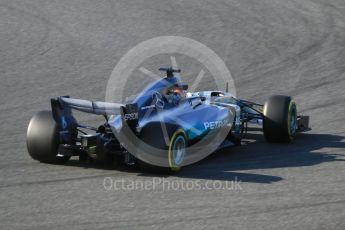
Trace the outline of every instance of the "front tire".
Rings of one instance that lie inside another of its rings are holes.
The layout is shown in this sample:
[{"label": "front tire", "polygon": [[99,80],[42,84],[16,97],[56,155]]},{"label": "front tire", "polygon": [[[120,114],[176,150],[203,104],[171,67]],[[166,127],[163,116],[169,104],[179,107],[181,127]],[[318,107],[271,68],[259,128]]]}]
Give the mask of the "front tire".
[{"label": "front tire", "polygon": [[279,95],[271,96],[264,106],[264,110],[263,129],[265,138],[268,142],[277,143],[288,143],[292,141],[296,133],[297,127],[297,110],[295,102],[288,96]]},{"label": "front tire", "polygon": [[34,115],[31,119],[27,129],[27,135],[26,139],[27,145],[27,149],[29,154],[32,158],[41,162],[48,163],[58,163],[58,164],[67,162],[71,158],[68,156],[58,156],[59,141],[59,137],[58,126],[54,119],[51,111],[41,111]]}]

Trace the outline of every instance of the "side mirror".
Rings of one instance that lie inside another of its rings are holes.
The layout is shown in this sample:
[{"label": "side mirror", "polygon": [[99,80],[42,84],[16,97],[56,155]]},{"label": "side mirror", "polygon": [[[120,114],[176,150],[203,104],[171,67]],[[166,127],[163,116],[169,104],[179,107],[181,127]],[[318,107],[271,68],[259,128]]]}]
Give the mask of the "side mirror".
[{"label": "side mirror", "polygon": [[187,90],[188,88],[188,84],[184,83],[177,83],[176,82],[175,87],[177,87],[183,90]]},{"label": "side mirror", "polygon": [[188,88],[188,84],[182,84],[182,86],[183,90],[187,90]]}]

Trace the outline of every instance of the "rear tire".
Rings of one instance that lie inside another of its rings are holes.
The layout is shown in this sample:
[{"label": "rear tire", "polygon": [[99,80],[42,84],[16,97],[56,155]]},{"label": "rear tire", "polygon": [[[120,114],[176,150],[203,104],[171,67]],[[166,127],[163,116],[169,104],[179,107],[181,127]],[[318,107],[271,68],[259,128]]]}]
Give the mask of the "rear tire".
[{"label": "rear tire", "polygon": [[59,141],[59,137],[58,126],[54,119],[51,111],[41,111],[34,115],[31,119],[27,129],[27,135],[26,139],[27,145],[27,149],[29,154],[32,158],[41,162],[48,163],[55,163],[59,164],[67,162],[70,158],[70,156],[58,156]]},{"label": "rear tire", "polygon": [[181,129],[178,129],[173,135],[171,139],[169,144],[168,155],[169,165],[171,170],[176,172],[180,171],[186,154],[187,144],[187,140],[185,132]]},{"label": "rear tire", "polygon": [[295,102],[289,96],[277,95],[272,95],[269,99],[264,106],[264,110],[263,129],[265,138],[268,142],[277,143],[288,143],[292,141],[295,135],[297,127],[297,110]]},{"label": "rear tire", "polygon": [[182,167],[183,163],[183,160],[185,156],[187,147],[187,140],[185,132],[181,129],[177,129],[173,134],[170,139],[170,142],[168,147],[167,145],[168,157],[168,161],[169,167],[162,167],[149,164],[138,159],[137,158],[137,162],[141,170],[154,173],[160,173],[167,174],[176,173],[180,171]]}]

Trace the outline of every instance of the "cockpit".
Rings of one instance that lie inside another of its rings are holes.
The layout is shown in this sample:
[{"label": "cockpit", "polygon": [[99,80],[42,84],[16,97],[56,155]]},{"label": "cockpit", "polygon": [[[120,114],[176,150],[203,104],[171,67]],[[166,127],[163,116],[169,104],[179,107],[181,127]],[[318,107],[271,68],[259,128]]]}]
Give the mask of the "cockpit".
[{"label": "cockpit", "polygon": [[164,94],[165,98],[166,98],[167,102],[173,105],[179,105],[180,101],[186,98],[187,97],[187,93],[188,85],[183,83],[178,83],[173,86],[167,89],[166,90]]}]

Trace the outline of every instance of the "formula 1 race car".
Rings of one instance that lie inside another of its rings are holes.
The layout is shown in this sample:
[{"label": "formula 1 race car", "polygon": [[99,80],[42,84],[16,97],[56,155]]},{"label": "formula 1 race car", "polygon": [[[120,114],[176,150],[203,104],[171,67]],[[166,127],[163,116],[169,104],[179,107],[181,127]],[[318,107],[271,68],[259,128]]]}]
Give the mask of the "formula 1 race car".
[{"label": "formula 1 race car", "polygon": [[[169,68],[162,68],[158,70],[166,72],[166,76],[154,82],[148,86],[130,103],[122,104],[74,99],[67,96],[61,96],[51,100],[51,111],[40,111],[31,119],[27,131],[27,149],[32,158],[41,162],[50,163],[65,163],[73,156],[78,156],[80,161],[89,161],[96,160],[114,163],[122,162],[128,165],[138,165],[144,169],[152,169],[178,171],[182,166],[193,163],[207,156],[205,155],[199,156],[201,151],[189,147],[197,144],[203,149],[207,146],[220,146],[225,139],[239,146],[250,122],[262,125],[264,136],[268,142],[283,143],[291,142],[296,133],[308,130],[309,117],[298,115],[295,103],[290,96],[277,95],[271,96],[264,105],[236,98],[227,91],[217,91],[187,92],[188,85],[181,82],[181,78],[176,75],[180,70]],[[84,125],[78,123],[72,113],[72,109],[104,116],[106,122],[97,128]]]}]

